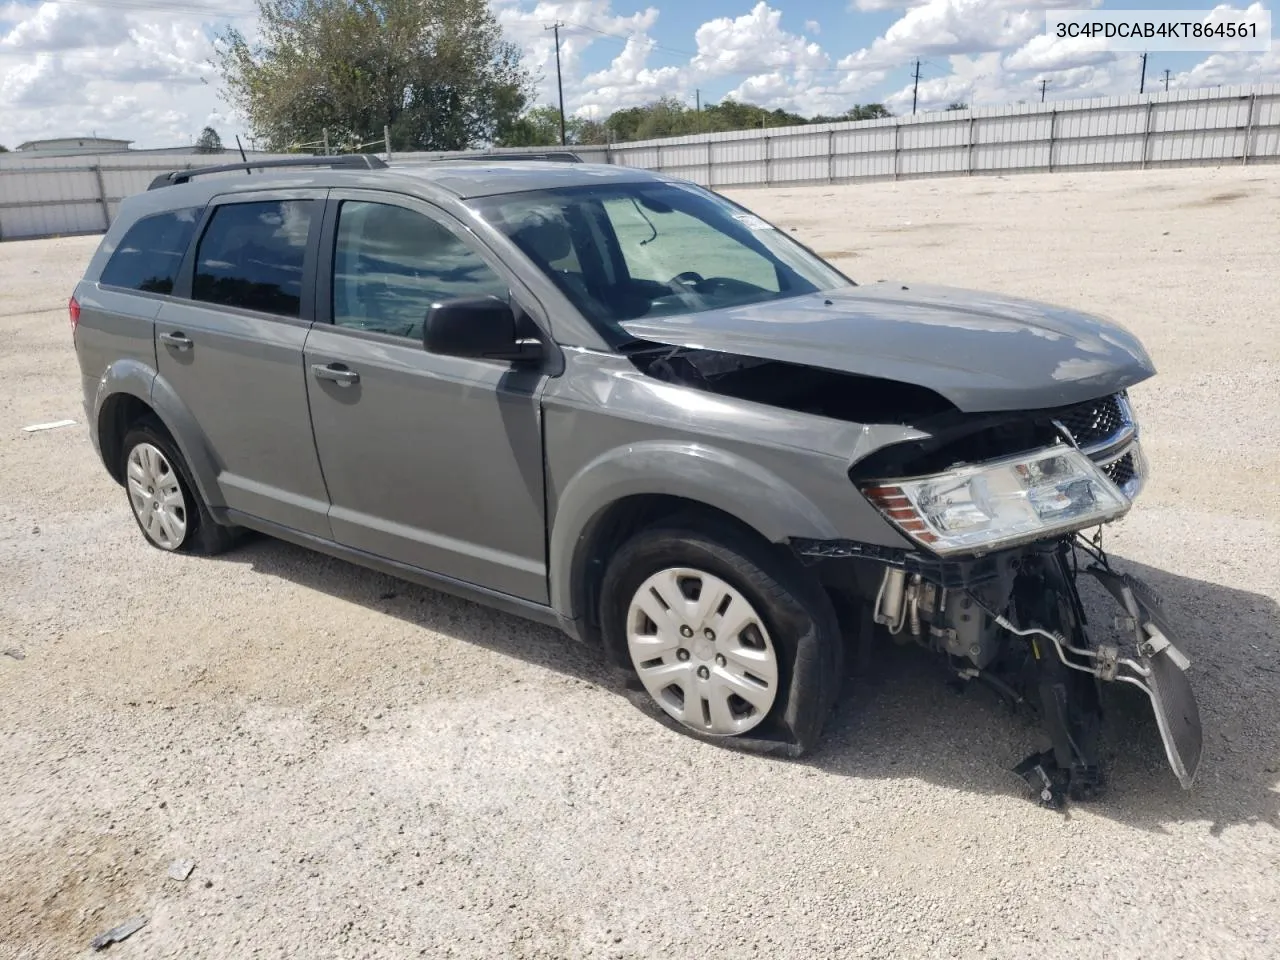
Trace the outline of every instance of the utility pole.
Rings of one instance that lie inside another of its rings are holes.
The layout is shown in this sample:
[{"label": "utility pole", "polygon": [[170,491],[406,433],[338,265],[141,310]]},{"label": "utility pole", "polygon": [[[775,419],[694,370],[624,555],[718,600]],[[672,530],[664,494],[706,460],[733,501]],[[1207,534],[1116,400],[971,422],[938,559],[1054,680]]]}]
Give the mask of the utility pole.
[{"label": "utility pole", "polygon": [[913,91],[913,103],[912,114],[915,115],[918,101],[918,84],[920,77],[921,60],[917,59],[915,67]]},{"label": "utility pole", "polygon": [[562,80],[559,35],[559,30],[564,24],[558,21],[550,27],[544,27],[544,30],[549,29],[554,30],[557,79],[559,102],[560,142],[562,146],[566,145],[566,131]]},{"label": "utility pole", "polygon": [[1041,79],[1041,103],[1045,102],[1045,97],[1047,85],[1047,79]]},{"label": "utility pole", "polygon": [[1171,72],[1169,69],[1165,69],[1164,74],[1164,80],[1165,92],[1168,93]]},{"label": "utility pole", "polygon": [[1145,92],[1145,73],[1148,55],[1145,51],[1141,57],[1140,95]]}]

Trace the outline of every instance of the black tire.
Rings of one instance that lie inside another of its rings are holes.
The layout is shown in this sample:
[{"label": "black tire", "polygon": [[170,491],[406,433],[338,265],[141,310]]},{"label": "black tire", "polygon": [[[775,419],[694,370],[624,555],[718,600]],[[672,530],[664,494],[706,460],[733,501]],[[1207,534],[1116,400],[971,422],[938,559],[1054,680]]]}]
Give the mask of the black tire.
[{"label": "black tire", "polygon": [[639,533],[623,545],[610,561],[601,586],[599,615],[607,657],[636,678],[627,643],[627,611],[638,589],[651,575],[669,567],[686,566],[717,576],[742,594],[754,607],[767,628],[779,662],[779,681],[773,704],[763,721],[746,733],[732,736],[707,736],[673,719],[638,682],[628,683],[633,702],[671,728],[700,739],[756,752],[800,756],[816,746],[825,722],[841,691],[844,661],[842,637],[830,599],[814,578],[772,545],[727,523],[697,521],[669,522]]},{"label": "black tire", "polygon": [[[167,431],[159,421],[148,418],[133,425],[126,434],[121,447],[121,474],[130,510],[147,543],[156,549],[207,556],[217,555],[229,549],[238,539],[237,530],[217,523],[199,494],[185,460]],[[134,505],[128,483],[128,465],[131,452],[142,443],[149,444],[159,450],[172,468],[185,503],[185,534],[177,547],[166,547],[157,542],[147,530]]]}]

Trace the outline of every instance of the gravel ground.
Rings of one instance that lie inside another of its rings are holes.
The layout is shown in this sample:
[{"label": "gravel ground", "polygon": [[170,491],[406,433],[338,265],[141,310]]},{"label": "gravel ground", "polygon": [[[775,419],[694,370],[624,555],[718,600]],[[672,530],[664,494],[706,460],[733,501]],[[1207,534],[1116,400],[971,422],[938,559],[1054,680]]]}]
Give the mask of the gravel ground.
[{"label": "gravel ground", "polygon": [[[86,956],[91,937],[141,913],[150,924],[109,953],[122,957],[1031,957],[1274,957],[1280,940],[1280,563],[1280,331],[1280,167],[938,180],[736,193],[863,280],[900,279],[978,286],[1100,312],[1127,323],[1148,343],[1161,376],[1133,391],[1155,474],[1139,507],[1108,536],[1112,551],[1155,586],[1184,620],[1207,732],[1201,781],[1185,794],[1165,767],[1154,725],[1137,695],[1113,697],[1112,789],[1106,800],[1058,814],[1035,807],[1008,770],[1034,745],[1034,730],[979,692],[953,694],[927,655],[893,649],[869,676],[855,679],[819,753],[803,763],[747,757],[682,738],[642,715],[610,683],[596,656],[549,630],[265,539],[214,561],[168,556],[144,546],[121,493],[95,460],[83,427],[24,434],[26,424],[83,416],[64,303],[97,238],[0,244],[0,651],[0,697],[0,958]],[[175,859],[196,863],[185,883],[166,878]]]}]

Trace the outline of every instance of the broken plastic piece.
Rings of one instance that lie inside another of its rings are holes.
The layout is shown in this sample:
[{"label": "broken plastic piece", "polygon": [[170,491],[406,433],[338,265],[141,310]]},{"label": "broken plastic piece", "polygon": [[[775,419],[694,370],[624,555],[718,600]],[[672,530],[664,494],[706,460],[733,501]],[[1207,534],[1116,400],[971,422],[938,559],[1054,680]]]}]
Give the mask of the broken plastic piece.
[{"label": "broken plastic piece", "polygon": [[138,916],[127,921],[96,937],[90,944],[92,949],[99,951],[114,943],[122,942],[142,928],[149,922],[149,918],[145,916]]}]

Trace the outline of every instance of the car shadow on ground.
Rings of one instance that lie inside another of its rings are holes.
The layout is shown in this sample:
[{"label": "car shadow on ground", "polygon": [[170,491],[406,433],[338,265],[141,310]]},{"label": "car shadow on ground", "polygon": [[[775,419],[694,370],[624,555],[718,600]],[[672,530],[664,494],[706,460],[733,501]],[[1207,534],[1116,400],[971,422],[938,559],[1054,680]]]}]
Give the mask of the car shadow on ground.
[{"label": "car shadow on ground", "polygon": [[[1205,729],[1204,757],[1194,789],[1184,792],[1169,769],[1149,703],[1138,689],[1116,684],[1106,686],[1107,731],[1103,754],[1109,770],[1109,788],[1104,799],[1087,804],[1089,812],[1157,833],[1174,823],[1204,822],[1215,834],[1228,826],[1261,823],[1280,829],[1280,607],[1268,597],[1179,576],[1113,555],[1117,568],[1136,574],[1159,594],[1183,631],[1178,644],[1192,660],[1192,677]],[[887,643],[877,648],[871,668],[848,679],[843,700],[829,721],[819,748],[800,761],[828,774],[858,778],[917,779],[951,789],[1003,796],[1031,796],[1010,769],[1028,754],[1045,746],[1034,719],[1008,706],[986,687],[974,683],[959,689],[942,659],[920,648]],[[224,557],[229,561],[250,564],[253,569],[525,662],[623,693],[624,684],[595,648],[575,642],[558,631],[269,538],[256,537]],[[1087,580],[1084,595],[1095,629],[1106,629],[1115,608],[1109,597]]]}]

